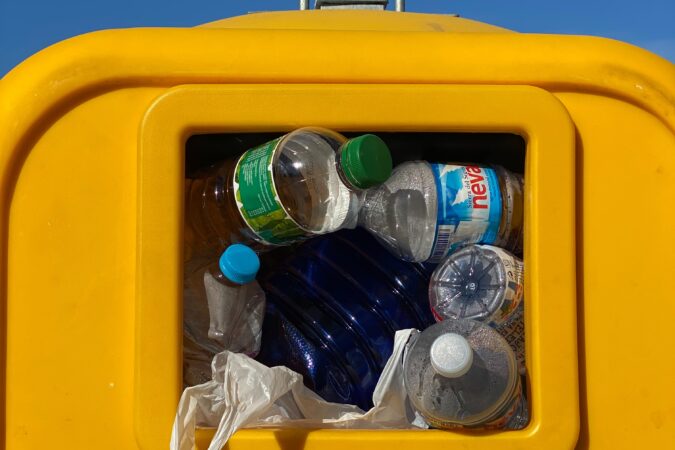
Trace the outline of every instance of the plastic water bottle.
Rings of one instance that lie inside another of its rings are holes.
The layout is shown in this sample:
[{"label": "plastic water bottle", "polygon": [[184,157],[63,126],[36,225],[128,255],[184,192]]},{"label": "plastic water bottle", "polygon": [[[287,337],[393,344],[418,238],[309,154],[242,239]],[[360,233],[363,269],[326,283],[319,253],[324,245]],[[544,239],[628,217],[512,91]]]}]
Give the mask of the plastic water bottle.
[{"label": "plastic water bottle", "polygon": [[433,164],[423,161],[412,161],[397,166],[388,180],[378,188],[368,191],[360,214],[359,223],[377,237],[392,253],[405,260],[438,262],[457,248],[474,243],[492,244],[518,252],[522,245],[523,205],[523,178],[500,167],[487,167],[475,165]]},{"label": "plastic water bottle", "polygon": [[184,332],[184,378],[189,385],[210,380],[210,361],[215,354],[225,350],[242,353],[254,356],[259,352],[265,306],[265,294],[255,280],[260,266],[259,258],[248,246],[234,243],[225,250],[218,261],[196,272],[186,282],[183,316]]},{"label": "plastic water bottle", "polygon": [[510,253],[498,247],[483,245],[470,245],[451,254],[437,267],[432,276],[429,288],[429,296],[431,309],[437,321],[448,319],[472,319],[488,323],[493,326],[498,326],[506,322],[518,308],[523,298],[523,264],[521,260]]},{"label": "plastic water bottle", "polygon": [[445,429],[456,428],[476,428],[491,429],[524,427],[528,420],[527,403],[524,398],[515,356],[506,341],[490,326],[471,320],[454,320],[450,319],[431,326],[411,339],[404,357],[404,383],[412,405],[432,427]]},{"label": "plastic water bottle", "polygon": [[340,134],[323,128],[310,127],[299,129],[246,152],[237,159],[227,161],[213,168],[203,177],[186,180],[185,219],[186,261],[222,251],[228,245],[236,242],[248,244],[257,249],[272,245],[286,245],[314,235],[355,227],[361,202],[360,195],[361,191],[383,182],[390,176],[392,164],[389,149],[381,139],[369,133],[349,140]]},{"label": "plastic water bottle", "polygon": [[496,328],[513,348],[520,363],[521,370],[524,369],[524,356],[523,289],[523,263],[521,259],[498,247],[483,245],[470,245],[451,254],[437,267],[432,276],[429,288],[429,297],[431,310],[437,322],[447,319],[472,319],[486,323]]},{"label": "plastic water bottle", "polygon": [[[372,393],[383,368],[392,351],[395,331],[405,328],[424,328],[434,323],[428,304],[427,296],[429,279],[432,270],[420,264],[405,262],[393,256],[365,231],[359,229],[342,231],[310,240],[297,247],[274,268],[272,261],[264,266],[268,269],[258,278],[267,295],[267,303],[259,361],[269,366],[284,365],[302,374],[306,385],[328,401],[355,404],[366,410],[372,406]],[[273,259],[276,254],[270,253],[263,257]]]}]

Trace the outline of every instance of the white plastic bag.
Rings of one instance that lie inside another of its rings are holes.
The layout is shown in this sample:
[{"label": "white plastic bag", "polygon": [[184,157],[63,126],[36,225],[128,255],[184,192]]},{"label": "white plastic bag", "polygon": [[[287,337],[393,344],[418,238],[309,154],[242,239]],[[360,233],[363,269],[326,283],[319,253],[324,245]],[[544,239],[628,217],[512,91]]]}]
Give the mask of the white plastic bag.
[{"label": "white plastic bag", "polygon": [[328,402],[304,386],[301,375],[285,367],[267,367],[245,355],[228,352],[217,354],[212,363],[213,379],[206,383],[185,389],[180,401],[172,432],[171,450],[193,450],[195,427],[218,427],[208,450],[220,450],[235,431],[245,427],[256,427],[369,428],[428,428],[427,424],[414,412],[408,400],[403,382],[402,356],[405,346],[414,330],[408,329],[396,332],[393,352],[384,369],[373,394],[373,408],[366,412],[355,406]]}]

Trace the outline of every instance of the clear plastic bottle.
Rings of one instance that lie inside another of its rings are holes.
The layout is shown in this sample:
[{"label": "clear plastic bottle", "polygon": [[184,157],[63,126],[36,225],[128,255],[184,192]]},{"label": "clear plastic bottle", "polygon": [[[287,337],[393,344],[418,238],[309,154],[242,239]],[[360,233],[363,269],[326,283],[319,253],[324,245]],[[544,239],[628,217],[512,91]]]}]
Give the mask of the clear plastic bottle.
[{"label": "clear plastic bottle", "polygon": [[361,191],[383,182],[390,176],[392,164],[389,150],[384,142],[376,136],[369,134],[350,139],[333,131],[316,127],[308,127],[299,129],[246,152],[236,160],[230,160],[212,168],[205,177],[186,180],[185,219],[186,261],[197,260],[205,255],[216,254],[232,243],[238,242],[250,245],[259,250],[268,245],[286,245],[314,235],[355,227],[361,202]]},{"label": "clear plastic bottle", "polygon": [[521,260],[510,253],[500,248],[486,245],[470,245],[452,253],[437,267],[432,276],[429,287],[429,297],[431,309],[437,321],[448,319],[472,319],[487,323],[492,326],[498,326],[506,322],[517,309],[523,299],[523,264]]},{"label": "clear plastic bottle", "polygon": [[489,429],[508,428],[512,429],[524,427],[528,421],[527,403],[524,398],[515,356],[506,341],[491,327],[473,320],[454,320],[450,319],[431,326],[411,339],[404,357],[404,383],[412,405],[432,427],[444,429],[459,428],[474,428]]},{"label": "clear plastic bottle", "polygon": [[424,161],[412,161],[397,166],[388,180],[379,187],[368,191],[359,218],[360,225],[369,230],[393,253],[402,259],[417,262],[427,261],[437,262],[456,249],[471,243],[493,244],[518,252],[522,245],[523,205],[523,182],[521,176],[511,173],[500,167],[487,167],[476,165],[437,164]]},{"label": "clear plastic bottle", "polygon": [[501,248],[484,245],[470,245],[452,253],[437,267],[432,276],[429,287],[429,299],[432,312],[437,321],[448,319],[471,319],[484,322],[497,329],[515,351],[522,371],[525,362],[523,310],[523,261]]},{"label": "clear plastic bottle", "polygon": [[254,356],[259,352],[265,306],[265,294],[255,279],[260,266],[259,257],[248,247],[241,244],[233,244],[225,250],[218,261],[204,267],[196,272],[186,281],[183,311],[184,339],[184,378],[187,384],[197,384],[205,381],[203,376],[210,376],[210,362],[214,354],[227,350]]}]

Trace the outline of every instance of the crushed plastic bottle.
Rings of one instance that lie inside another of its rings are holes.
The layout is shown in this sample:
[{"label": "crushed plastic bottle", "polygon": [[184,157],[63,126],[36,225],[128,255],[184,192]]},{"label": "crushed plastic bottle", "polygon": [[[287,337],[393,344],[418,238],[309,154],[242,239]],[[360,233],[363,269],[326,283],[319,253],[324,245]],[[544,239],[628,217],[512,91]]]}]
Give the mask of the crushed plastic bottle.
[{"label": "crushed plastic bottle", "polygon": [[523,263],[521,259],[498,247],[483,245],[472,245],[463,248],[449,255],[434,271],[429,287],[429,299],[432,312],[437,321],[448,319],[471,319],[487,323],[498,331],[514,349],[522,372],[525,366],[525,353],[523,303]]},{"label": "crushed plastic bottle", "polygon": [[233,244],[226,249],[219,260],[194,273],[186,282],[186,300],[183,311],[184,339],[184,379],[187,385],[197,384],[208,380],[210,376],[210,361],[214,355],[225,350],[254,356],[259,352],[262,330],[262,325],[265,309],[265,294],[255,280],[260,264],[258,257],[249,247],[239,244]]},{"label": "crushed plastic bottle", "polygon": [[516,429],[522,428],[528,423],[528,411],[515,356],[506,341],[491,327],[476,321],[465,319],[457,320],[449,319],[431,326],[411,339],[404,357],[404,383],[412,405],[432,427],[444,429],[462,428],[497,429],[503,428]]},{"label": "crushed plastic bottle", "polygon": [[305,127],[297,130],[246,152],[237,159],[227,161],[210,169],[205,176],[186,180],[185,219],[186,261],[198,260],[202,256],[216,254],[233,242],[244,243],[258,249],[269,246],[290,244],[314,235],[355,227],[361,202],[361,192],[384,181],[390,176],[392,165],[390,152],[385,143],[375,135],[367,134],[351,139],[333,131],[316,127]]},{"label": "crushed plastic bottle", "polygon": [[412,161],[397,166],[388,180],[378,188],[368,190],[359,218],[360,225],[369,230],[394,254],[404,260],[419,262],[425,261],[438,262],[457,248],[474,243],[493,244],[514,251],[519,251],[522,246],[523,202],[523,181],[521,176],[511,173],[500,167],[487,167],[476,165],[432,164],[425,161]]}]

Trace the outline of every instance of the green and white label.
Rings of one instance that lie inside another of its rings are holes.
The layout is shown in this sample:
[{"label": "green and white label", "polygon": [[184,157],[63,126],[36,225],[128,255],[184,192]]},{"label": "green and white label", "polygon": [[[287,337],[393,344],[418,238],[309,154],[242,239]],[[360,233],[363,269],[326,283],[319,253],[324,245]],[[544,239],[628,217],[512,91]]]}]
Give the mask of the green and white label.
[{"label": "green and white label", "polygon": [[291,243],[308,237],[308,233],[293,220],[283,207],[274,182],[272,161],[280,138],[247,151],[241,156],[235,168],[233,187],[238,208],[244,221],[262,243],[276,245],[282,245]]}]

